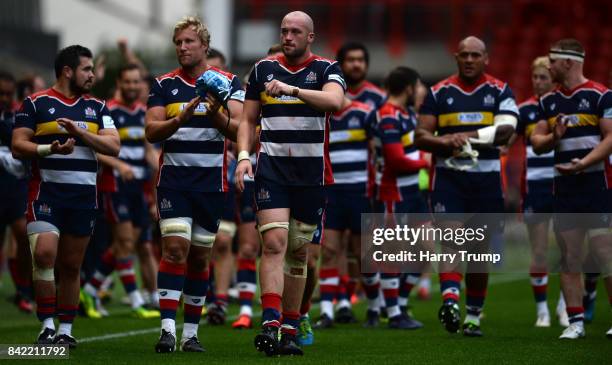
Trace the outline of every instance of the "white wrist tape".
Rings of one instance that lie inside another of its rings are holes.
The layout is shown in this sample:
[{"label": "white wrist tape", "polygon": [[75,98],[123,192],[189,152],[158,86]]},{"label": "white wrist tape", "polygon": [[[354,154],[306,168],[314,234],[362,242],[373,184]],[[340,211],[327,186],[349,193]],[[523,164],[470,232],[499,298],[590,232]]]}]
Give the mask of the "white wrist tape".
[{"label": "white wrist tape", "polygon": [[37,154],[42,157],[45,157],[52,154],[51,148],[51,144],[39,144],[37,147]]},{"label": "white wrist tape", "polygon": [[478,135],[478,138],[469,138],[469,141],[474,144],[485,145],[489,146],[493,145],[495,139],[496,131],[499,126],[506,125],[512,126],[513,129],[516,129],[517,124],[517,120],[514,116],[507,114],[502,114],[494,116],[494,125],[478,129],[477,131]]},{"label": "white wrist tape", "polygon": [[244,150],[239,152],[237,160],[238,163],[243,160],[250,160],[250,155],[248,151],[247,151]]}]

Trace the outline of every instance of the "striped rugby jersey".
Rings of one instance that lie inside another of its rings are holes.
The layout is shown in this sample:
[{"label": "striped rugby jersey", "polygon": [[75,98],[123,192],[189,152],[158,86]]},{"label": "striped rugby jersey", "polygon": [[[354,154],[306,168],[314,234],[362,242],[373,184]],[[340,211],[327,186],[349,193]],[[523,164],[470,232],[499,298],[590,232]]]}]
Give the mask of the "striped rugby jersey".
[{"label": "striped rugby jersey", "polygon": [[[196,109],[192,118],[181,126],[173,135],[161,143],[162,149],[157,186],[179,190],[206,192],[224,192],[228,191],[226,154],[227,150],[225,137],[213,125],[207,116],[207,104],[202,101]],[[166,118],[170,119],[180,114],[185,105],[196,96],[195,79],[186,74],[181,67],[171,72],[157,78],[152,88],[148,101],[148,108],[160,106],[165,108]],[[241,87],[239,78],[232,74],[210,66],[210,70],[217,72],[227,78],[231,84],[230,99],[242,102],[244,98],[244,92]]]},{"label": "striped rugby jersey", "polygon": [[330,127],[329,150],[335,184],[331,187],[345,190],[350,189],[363,190],[364,194],[366,193],[366,184],[368,180],[368,140],[371,136],[371,119],[373,116],[373,109],[366,104],[355,101],[352,101],[350,105],[337,113],[333,113],[330,119]]},{"label": "striped rugby jersey", "polygon": [[43,158],[39,157],[32,162],[32,177],[29,184],[29,205],[35,200],[39,200],[74,209],[86,209],[97,208],[96,183],[98,165],[95,151],[84,143],[80,138],[70,135],[56,122],[57,118],[67,118],[76,122],[77,126],[95,134],[104,129],[115,129],[114,123],[104,102],[87,95],[72,99],[68,98],[51,88],[29,96],[25,99],[16,117],[15,128],[25,127],[34,130],[33,141],[38,144],[50,144],[57,139],[62,144],[69,138],[74,138],[76,142],[73,153],[67,155],[53,154]]},{"label": "striped rugby jersey", "polygon": [[[485,73],[478,81],[471,85],[464,84],[456,74],[432,86],[419,112],[423,115],[432,115],[437,117],[437,131],[440,136],[452,133],[474,131],[487,126],[492,126],[496,115],[507,114],[519,118],[517,106],[512,92],[507,84]],[[439,172],[444,169],[444,174],[463,181],[462,186],[469,186],[480,193],[487,192],[493,192],[497,195],[501,195],[501,179],[500,174],[501,168],[499,148],[495,147],[479,146],[473,146],[479,153],[478,164],[468,171],[458,171],[449,169],[445,164],[445,157],[434,156],[435,166],[434,173],[432,177],[432,189],[439,190],[455,190],[454,186],[446,186],[453,183],[438,178]]]},{"label": "striped rugby jersey", "polygon": [[[147,162],[145,158],[145,134],[144,125],[146,107],[143,103],[137,102],[129,106],[116,99],[112,99],[107,102],[107,106],[116,126],[120,138],[121,144],[120,153],[118,158],[130,165],[134,174],[134,182],[142,182],[150,178],[150,173]],[[103,171],[102,184],[105,187],[111,187],[111,191],[116,191],[116,179],[119,175],[117,171],[112,171],[111,167],[105,167]]]},{"label": "striped rugby jersey", "polygon": [[[540,105],[541,119],[546,120],[552,129],[556,116],[562,113],[569,117],[569,124],[565,133],[556,146],[554,153],[554,164],[569,163],[574,158],[582,158],[601,142],[600,119],[612,119],[612,91],[598,83],[589,80],[571,90],[565,90],[560,87],[540,98]],[[580,174],[562,176],[555,168],[554,187],[555,193],[576,193],[589,192],[607,189],[609,183],[606,178],[605,169],[606,162],[602,161],[588,168]]]},{"label": "striped rugby jersey", "polygon": [[554,170],[554,152],[538,155],[534,153],[533,148],[530,141],[530,137],[536,125],[541,118],[539,108],[539,103],[537,97],[533,96],[519,105],[519,112],[520,116],[517,127],[517,133],[524,136],[524,140],[526,148],[526,161],[524,174],[527,184],[527,192],[538,194],[552,194]]},{"label": "striped rugby jersey", "polygon": [[401,194],[400,189],[406,187],[413,187],[418,191],[418,181],[419,175],[418,171],[413,173],[397,173],[385,165],[383,150],[384,145],[394,143],[400,143],[402,144],[405,157],[414,160],[420,160],[420,153],[414,145],[414,132],[416,128],[416,115],[412,110],[402,108],[387,102],[380,107],[376,114],[375,144],[376,150],[376,185],[379,186],[377,200],[384,201],[398,201],[403,200]]},{"label": "striped rugby jersey", "polygon": [[256,176],[284,185],[301,186],[328,185],[334,183],[328,149],[329,135],[329,113],[321,112],[307,105],[297,97],[288,96],[270,97],[265,93],[265,83],[274,79],[302,89],[321,90],[325,84],[332,82],[339,83],[345,90],[345,83],[341,71],[336,62],[313,55],[302,64],[294,66],[288,64],[283,54],[258,61],[249,77],[246,94],[246,99],[259,101],[261,105],[261,120],[260,143],[257,163]]},{"label": "striped rugby jersey", "polygon": [[355,89],[347,88],[346,95],[349,99],[361,102],[368,105],[373,109],[377,109],[383,104],[387,97],[384,91],[374,84],[366,80],[362,84],[359,88]]}]

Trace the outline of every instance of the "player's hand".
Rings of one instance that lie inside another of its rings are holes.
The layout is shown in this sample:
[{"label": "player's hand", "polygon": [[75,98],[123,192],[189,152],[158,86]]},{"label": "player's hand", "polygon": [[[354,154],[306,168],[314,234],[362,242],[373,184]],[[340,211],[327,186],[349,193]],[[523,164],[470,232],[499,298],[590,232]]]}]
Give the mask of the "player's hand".
[{"label": "player's hand", "polygon": [[569,163],[561,164],[556,164],[555,167],[562,175],[570,175],[579,173],[583,171],[586,167],[582,161],[581,159],[575,158]]},{"label": "player's hand", "polygon": [[185,106],[177,118],[177,119],[180,125],[186,122],[192,118],[195,112],[195,110],[199,104],[201,100],[201,96],[197,96],[194,98],[187,104]]},{"label": "player's hand", "polygon": [[567,116],[563,114],[559,114],[556,118],[555,120],[555,124],[553,128],[553,132],[554,140],[557,141],[561,139],[565,133],[568,127],[568,121],[569,121]]},{"label": "player's hand", "polygon": [[249,177],[253,178],[253,174],[251,160],[245,159],[239,162],[236,168],[235,175],[235,181],[236,187],[239,192],[243,192],[245,187],[244,182],[244,174],[248,174]]},{"label": "player's hand", "polygon": [[69,119],[65,118],[58,118],[56,122],[70,134],[76,136],[81,136],[84,132],[85,134],[85,129],[81,128],[78,127],[75,122]]},{"label": "player's hand", "polygon": [[221,106],[221,104],[218,100],[218,99],[214,97],[211,93],[207,93],[205,99],[205,101],[208,105],[207,110],[208,108],[208,113],[206,113],[210,116],[217,114]]},{"label": "player's hand", "polygon": [[272,80],[272,81],[265,83],[265,91],[269,96],[274,97],[286,95],[291,95],[292,93],[293,87],[289,85],[278,80]]},{"label": "player's hand", "polygon": [[62,144],[57,140],[53,141],[51,145],[51,152],[52,154],[56,154],[67,155],[72,153],[74,149],[74,146],[76,141],[72,138],[68,138],[66,142]]},{"label": "player's hand", "polygon": [[129,164],[125,163],[121,162],[123,163],[120,163],[117,169],[123,181],[130,181],[134,179],[135,177],[134,172],[132,168]]},{"label": "player's hand", "polygon": [[468,136],[462,133],[454,133],[452,134],[448,134],[441,137],[440,137],[442,141],[443,144],[450,149],[454,150],[459,149],[468,142]]}]

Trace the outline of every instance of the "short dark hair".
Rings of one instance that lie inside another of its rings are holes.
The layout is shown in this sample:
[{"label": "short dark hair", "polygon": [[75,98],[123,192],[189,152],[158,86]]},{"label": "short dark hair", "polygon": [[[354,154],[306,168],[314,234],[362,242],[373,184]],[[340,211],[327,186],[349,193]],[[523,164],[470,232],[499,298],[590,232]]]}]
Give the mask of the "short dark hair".
[{"label": "short dark hair", "polygon": [[411,68],[403,66],[399,66],[392,70],[387,77],[385,81],[385,85],[390,95],[396,95],[401,94],[404,89],[408,86],[416,86],[417,81],[421,78],[417,71]]},{"label": "short dark hair", "polygon": [[54,64],[56,78],[59,78],[62,72],[63,67],[67,66],[74,70],[77,68],[80,63],[80,57],[93,58],[93,54],[88,48],[78,45],[72,45],[67,47],[60,50],[57,55],[55,59],[55,66]]},{"label": "short dark hair", "polygon": [[0,70],[0,81],[5,81],[10,82],[14,84],[16,83],[16,81],[13,75],[10,73],[6,71],[2,70]]},{"label": "short dark hair", "polygon": [[553,49],[557,49],[567,51],[572,51],[584,54],[585,52],[583,45],[577,40],[572,38],[565,38],[567,39],[562,39],[554,43],[551,48]]},{"label": "short dark hair", "polygon": [[209,48],[208,51],[207,55],[207,59],[216,58],[220,58],[223,64],[224,64],[226,63],[226,59],[223,53],[220,51],[214,48]]},{"label": "short dark hair", "polygon": [[125,64],[120,67],[117,75],[117,79],[121,79],[123,77],[124,73],[130,71],[135,70],[139,70],[140,72],[140,68],[137,64],[131,63],[127,63],[129,64]]},{"label": "short dark hair", "polygon": [[268,49],[267,54],[269,56],[270,56],[274,54],[282,52],[282,46],[279,44],[274,44]]},{"label": "short dark hair", "polygon": [[345,59],[348,52],[356,50],[361,50],[364,54],[365,61],[369,66],[369,53],[367,49],[364,44],[357,42],[347,42],[341,46],[337,53],[336,59],[341,66]]}]

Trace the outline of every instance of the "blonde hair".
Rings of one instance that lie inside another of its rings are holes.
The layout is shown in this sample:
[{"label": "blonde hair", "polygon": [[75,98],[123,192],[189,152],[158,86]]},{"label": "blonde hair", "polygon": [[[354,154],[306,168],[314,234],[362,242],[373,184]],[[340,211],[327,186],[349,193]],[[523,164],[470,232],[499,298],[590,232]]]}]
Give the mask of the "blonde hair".
[{"label": "blonde hair", "polygon": [[531,65],[532,70],[542,67],[546,69],[549,69],[550,65],[550,61],[549,61],[548,57],[542,56],[541,57],[537,57],[532,63],[532,67]]},{"label": "blonde hair", "polygon": [[178,32],[179,32],[190,27],[194,27],[195,31],[202,43],[206,44],[207,46],[210,45],[210,34],[206,26],[198,17],[192,16],[186,16],[179,20],[174,27],[173,36],[173,43]]}]

